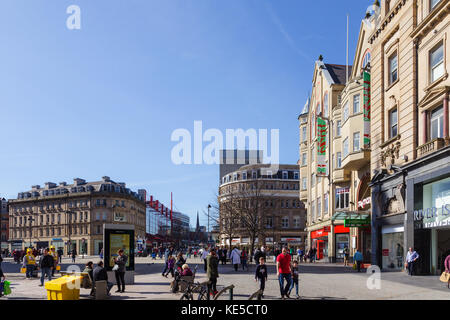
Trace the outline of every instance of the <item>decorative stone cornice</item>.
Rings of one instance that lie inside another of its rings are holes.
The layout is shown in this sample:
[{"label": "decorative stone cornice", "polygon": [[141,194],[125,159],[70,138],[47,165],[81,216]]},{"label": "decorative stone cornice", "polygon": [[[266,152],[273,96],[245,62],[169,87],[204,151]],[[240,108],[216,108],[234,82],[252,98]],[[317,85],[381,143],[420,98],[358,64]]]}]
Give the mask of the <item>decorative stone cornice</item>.
[{"label": "decorative stone cornice", "polygon": [[390,157],[391,160],[391,164],[390,162],[389,165],[395,163],[395,159],[399,158],[400,147],[401,145],[400,141],[397,141],[397,142],[393,144],[385,150],[381,151],[380,156],[381,162],[383,166],[388,166],[387,161]]},{"label": "decorative stone cornice", "polygon": [[410,36],[414,39],[418,39],[422,38],[432,30],[439,22],[443,21],[446,16],[450,13],[450,2],[446,1],[442,1],[441,3],[437,5],[419,25],[413,31]]},{"label": "decorative stone cornice", "polygon": [[405,4],[408,0],[401,0],[394,6],[386,16],[380,23],[378,27],[370,36],[369,39],[369,43],[372,45],[376,38],[378,38],[383,31],[397,14],[399,11]]}]

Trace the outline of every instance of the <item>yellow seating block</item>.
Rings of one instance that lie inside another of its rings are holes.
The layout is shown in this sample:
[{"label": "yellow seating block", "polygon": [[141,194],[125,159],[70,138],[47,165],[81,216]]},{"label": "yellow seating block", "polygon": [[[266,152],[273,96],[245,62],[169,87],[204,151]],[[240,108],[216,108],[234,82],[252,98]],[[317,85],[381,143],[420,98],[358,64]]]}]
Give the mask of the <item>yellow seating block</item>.
[{"label": "yellow seating block", "polygon": [[64,276],[57,279],[50,281],[45,284],[45,288],[47,289],[47,300],[79,300],[80,285],[82,281],[83,276]]}]

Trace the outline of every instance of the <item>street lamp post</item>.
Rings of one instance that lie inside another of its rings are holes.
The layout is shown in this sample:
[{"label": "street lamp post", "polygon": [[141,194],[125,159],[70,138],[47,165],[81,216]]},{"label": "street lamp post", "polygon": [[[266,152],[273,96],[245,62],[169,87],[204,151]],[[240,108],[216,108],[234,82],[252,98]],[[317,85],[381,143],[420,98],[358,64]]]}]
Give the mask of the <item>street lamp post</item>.
[{"label": "street lamp post", "polygon": [[70,211],[67,211],[68,219],[69,219],[68,228],[68,250],[67,254],[70,255],[71,247],[71,230],[72,214],[74,212]]},{"label": "street lamp post", "polygon": [[210,237],[209,222],[210,218],[209,211],[211,207],[211,206],[209,203],[207,208],[208,212],[208,245],[210,241]]},{"label": "street lamp post", "polygon": [[28,216],[28,221],[30,221],[30,246],[28,247],[32,248],[32,222],[36,220],[34,218],[30,216],[29,218]]}]

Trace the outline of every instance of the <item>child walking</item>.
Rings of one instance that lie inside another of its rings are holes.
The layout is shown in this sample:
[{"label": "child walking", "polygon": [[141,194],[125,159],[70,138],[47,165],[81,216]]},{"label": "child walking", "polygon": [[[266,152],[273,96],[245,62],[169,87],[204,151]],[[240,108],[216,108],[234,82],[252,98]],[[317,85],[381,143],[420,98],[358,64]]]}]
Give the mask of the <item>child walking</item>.
[{"label": "child walking", "polygon": [[265,284],[265,283],[267,280],[268,275],[267,270],[267,266],[265,265],[265,261],[264,257],[260,257],[259,262],[260,262],[256,269],[255,274],[255,279],[256,283],[259,279],[260,283],[261,297],[264,297],[263,292],[264,294]]},{"label": "child walking", "polygon": [[291,270],[292,278],[292,282],[291,287],[289,293],[290,294],[295,284],[296,295],[296,299],[298,299],[300,298],[299,293],[299,273],[298,262],[299,261],[295,260],[293,262],[292,272]]}]

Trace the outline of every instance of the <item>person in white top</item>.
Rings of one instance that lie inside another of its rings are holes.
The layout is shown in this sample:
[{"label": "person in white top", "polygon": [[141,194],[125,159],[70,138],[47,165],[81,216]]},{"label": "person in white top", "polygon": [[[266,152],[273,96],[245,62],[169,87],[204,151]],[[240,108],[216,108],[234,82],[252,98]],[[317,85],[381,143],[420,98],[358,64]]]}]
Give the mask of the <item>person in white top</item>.
[{"label": "person in white top", "polygon": [[202,260],[203,258],[204,264],[204,269],[206,273],[207,270],[207,261],[206,259],[209,253],[208,249],[207,248],[206,246],[202,251],[201,258]]},{"label": "person in white top", "polygon": [[234,266],[236,272],[238,269],[238,265],[241,263],[240,258],[241,254],[240,250],[238,250],[235,246],[231,252],[230,256],[231,262]]}]

